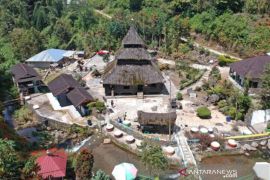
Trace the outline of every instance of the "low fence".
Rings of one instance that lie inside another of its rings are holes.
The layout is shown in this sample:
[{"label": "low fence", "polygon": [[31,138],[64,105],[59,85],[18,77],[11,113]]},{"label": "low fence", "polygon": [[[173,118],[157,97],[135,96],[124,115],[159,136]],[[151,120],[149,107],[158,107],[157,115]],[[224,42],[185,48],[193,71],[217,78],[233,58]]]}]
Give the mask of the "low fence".
[{"label": "low fence", "polygon": [[129,127],[117,122],[117,121],[110,120],[110,123],[116,127],[117,128],[125,132],[130,135],[134,136],[134,138],[141,140],[147,141],[153,143],[165,146],[168,146],[177,145],[177,142],[175,141],[168,141],[162,140],[155,138],[150,138],[146,136],[148,135],[145,135]]}]

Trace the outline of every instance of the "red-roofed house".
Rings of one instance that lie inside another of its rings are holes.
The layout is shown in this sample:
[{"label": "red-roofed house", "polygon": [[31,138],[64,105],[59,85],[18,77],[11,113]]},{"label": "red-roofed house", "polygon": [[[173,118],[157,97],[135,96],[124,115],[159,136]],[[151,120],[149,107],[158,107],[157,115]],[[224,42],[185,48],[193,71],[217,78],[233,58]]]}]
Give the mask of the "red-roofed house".
[{"label": "red-roofed house", "polygon": [[66,176],[66,169],[67,159],[67,155],[64,150],[58,150],[54,151],[50,150],[47,150],[47,152],[39,152],[40,156],[37,158],[36,163],[39,165],[40,169],[38,172],[38,176],[39,175],[44,179],[55,179],[62,178]]}]

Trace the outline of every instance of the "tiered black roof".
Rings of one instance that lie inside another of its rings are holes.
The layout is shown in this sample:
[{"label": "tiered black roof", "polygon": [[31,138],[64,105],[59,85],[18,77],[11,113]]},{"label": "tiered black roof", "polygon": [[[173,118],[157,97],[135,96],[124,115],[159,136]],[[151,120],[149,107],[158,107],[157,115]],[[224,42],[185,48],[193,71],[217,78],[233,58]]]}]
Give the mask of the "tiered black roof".
[{"label": "tiered black roof", "polygon": [[123,47],[116,53],[116,57],[114,61],[108,64],[105,70],[103,78],[103,84],[126,85],[145,85],[150,84],[163,83],[163,78],[161,73],[158,67],[153,60],[151,56],[147,51],[144,42],[138,34],[133,26],[131,26],[127,34],[122,41]]}]

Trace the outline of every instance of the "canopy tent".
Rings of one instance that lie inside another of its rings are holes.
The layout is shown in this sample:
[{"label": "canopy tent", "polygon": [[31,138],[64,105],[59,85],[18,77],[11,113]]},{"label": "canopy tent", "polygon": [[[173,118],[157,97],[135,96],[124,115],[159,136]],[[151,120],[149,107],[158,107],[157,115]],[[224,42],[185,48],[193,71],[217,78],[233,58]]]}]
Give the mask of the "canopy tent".
[{"label": "canopy tent", "polygon": [[135,179],[137,175],[137,171],[138,171],[136,167],[132,164],[128,163],[122,163],[117,165],[116,165],[113,170],[112,174],[116,180],[133,180]]}]

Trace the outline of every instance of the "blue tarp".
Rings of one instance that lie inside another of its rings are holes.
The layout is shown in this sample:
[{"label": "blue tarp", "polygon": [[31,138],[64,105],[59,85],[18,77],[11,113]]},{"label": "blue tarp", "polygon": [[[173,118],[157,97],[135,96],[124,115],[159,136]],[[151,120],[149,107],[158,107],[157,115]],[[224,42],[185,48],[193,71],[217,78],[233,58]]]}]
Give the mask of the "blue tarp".
[{"label": "blue tarp", "polygon": [[45,50],[35,55],[27,60],[25,61],[28,62],[49,62],[56,63],[61,60],[63,59],[64,55],[67,51],[66,50],[56,49],[49,49]]}]

